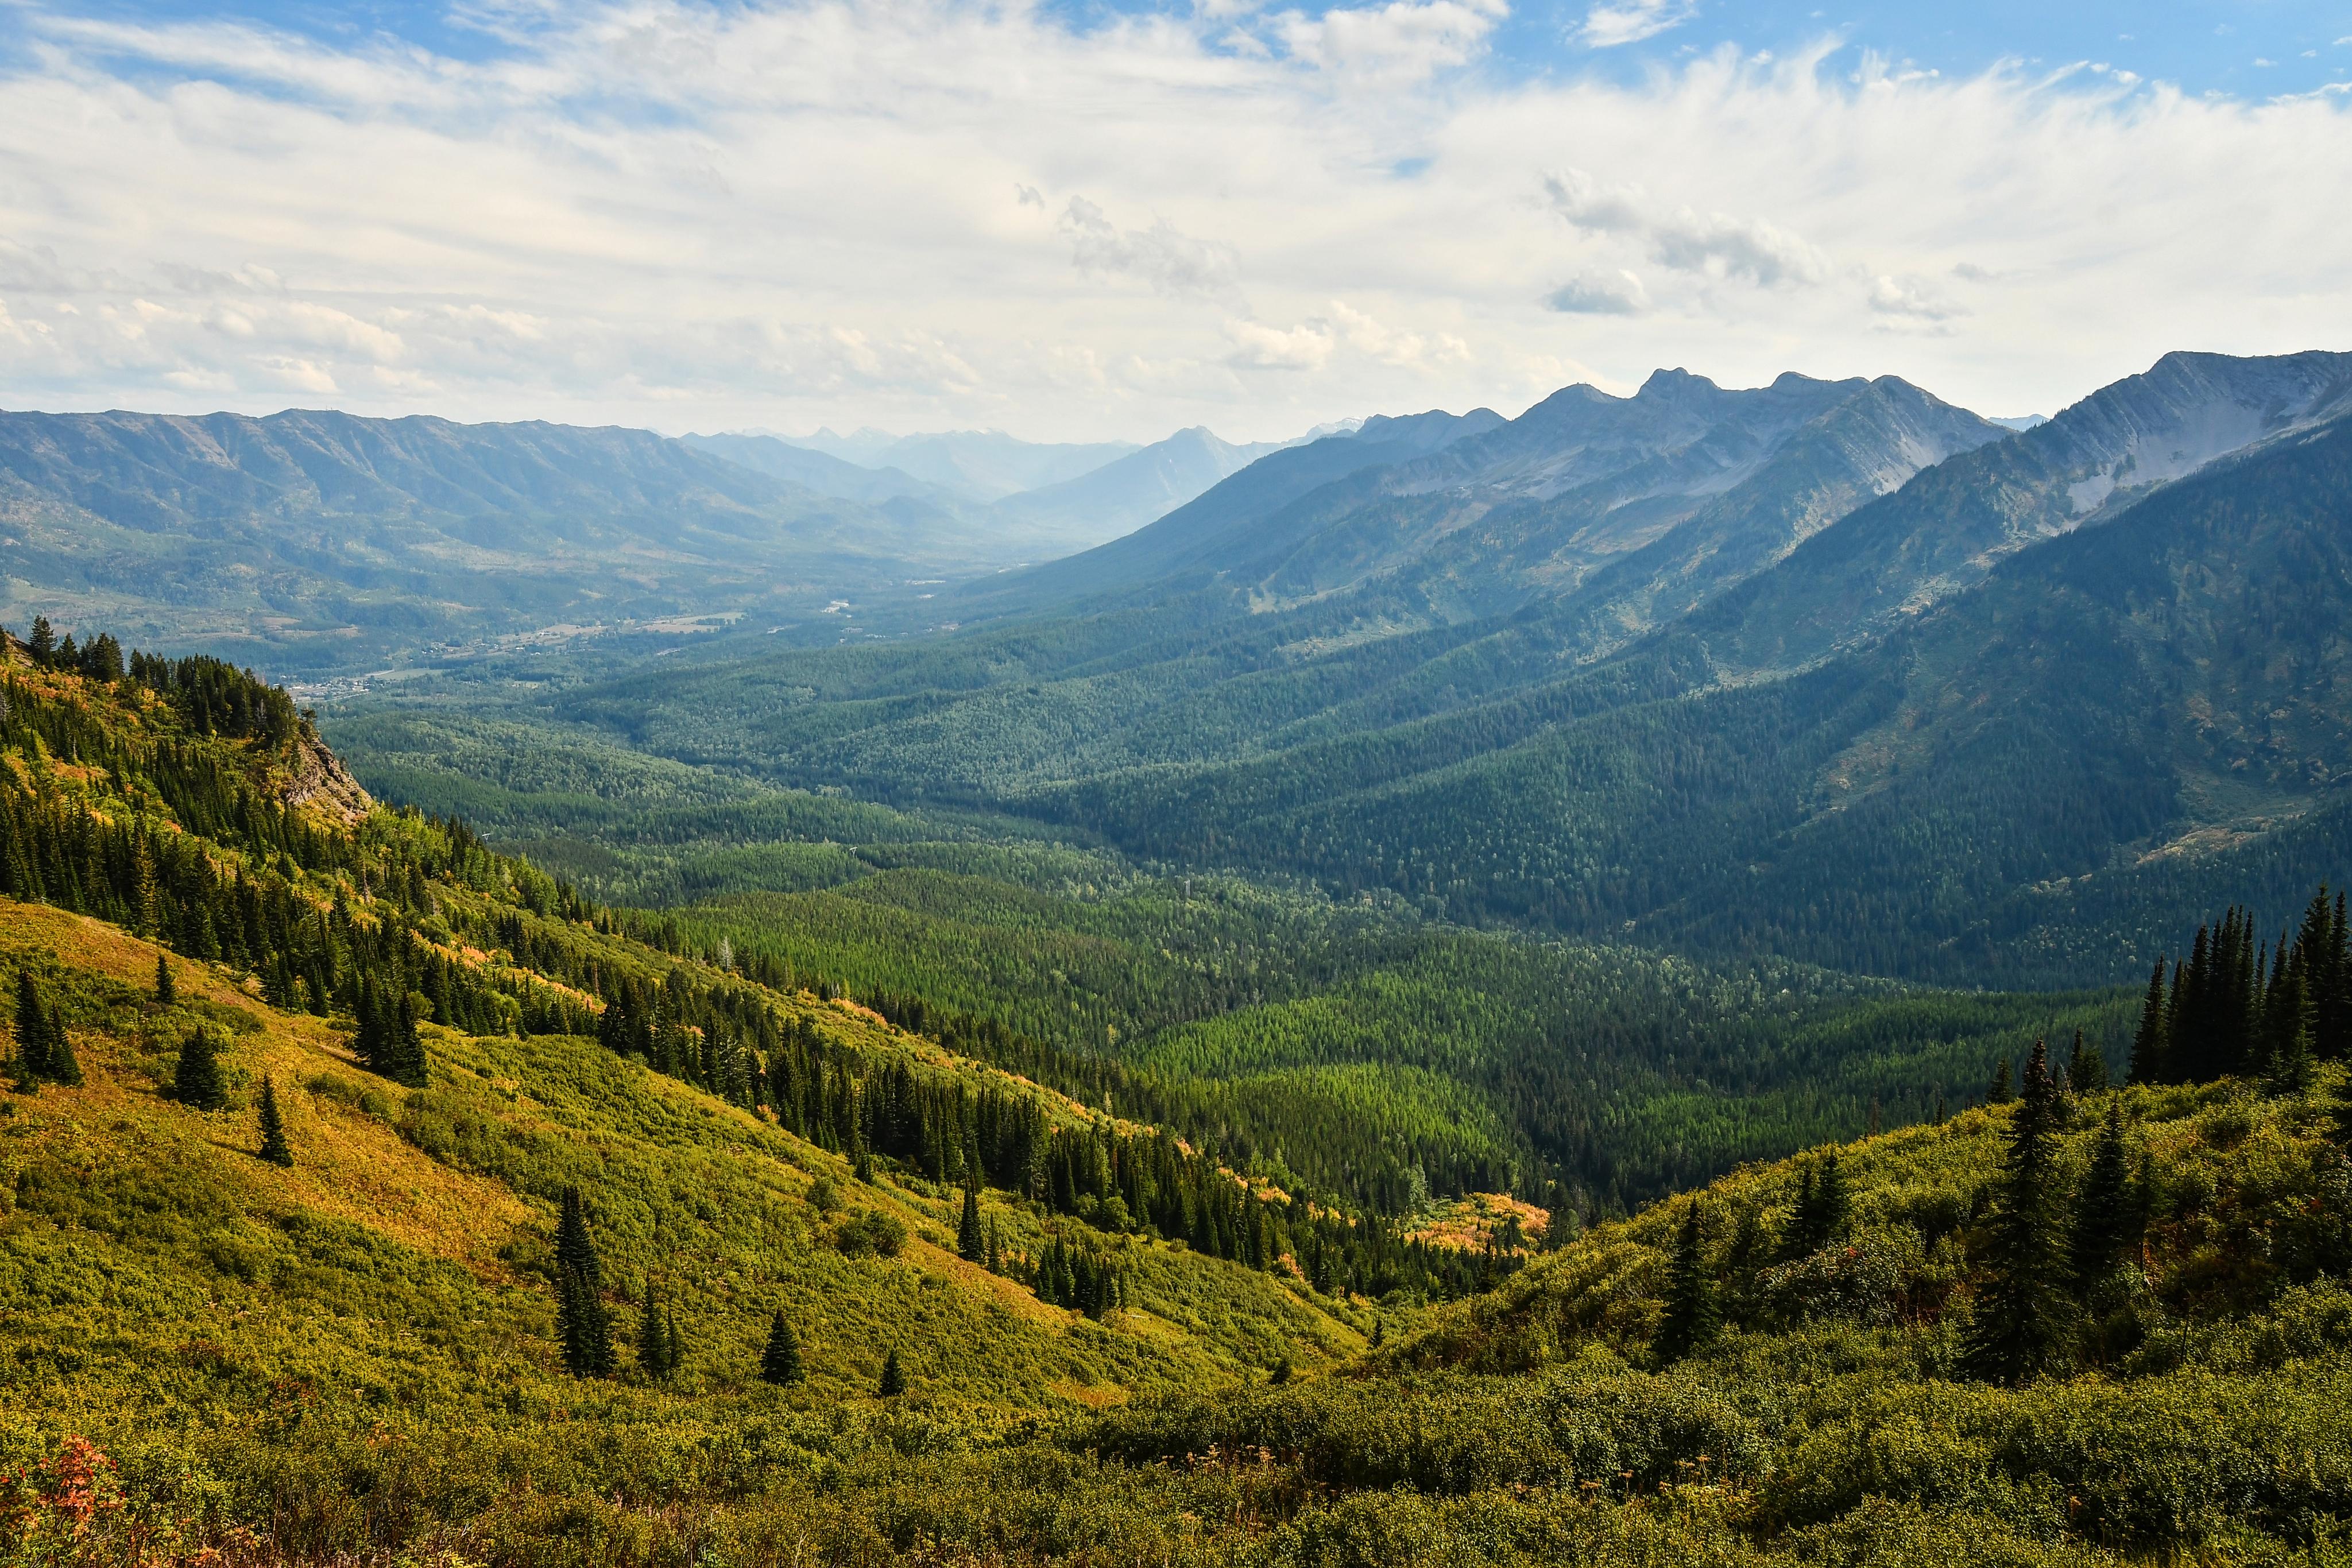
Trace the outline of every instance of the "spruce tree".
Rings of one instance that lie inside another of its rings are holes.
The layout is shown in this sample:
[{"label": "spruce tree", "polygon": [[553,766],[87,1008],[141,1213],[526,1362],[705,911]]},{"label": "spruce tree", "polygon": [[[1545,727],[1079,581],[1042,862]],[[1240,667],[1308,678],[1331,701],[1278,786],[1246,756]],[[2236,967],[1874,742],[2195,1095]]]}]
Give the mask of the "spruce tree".
[{"label": "spruce tree", "polygon": [[156,961],[156,971],[154,986],[154,998],[158,1008],[168,1008],[175,1004],[177,998],[175,983],[166,956],[159,951]]},{"label": "spruce tree", "polygon": [[601,1265],[586,1224],[583,1206],[577,1187],[565,1188],[556,1245],[559,1318],[566,1368],[576,1376],[607,1375],[614,1368],[611,1322],[601,1297]]},{"label": "spruce tree", "polygon": [[392,1009],[388,1050],[391,1062],[385,1075],[405,1087],[423,1088],[428,1084],[426,1060],[419,1032],[417,1013],[410,993],[404,990]]},{"label": "spruce tree", "polygon": [[668,1353],[669,1343],[655,1286],[649,1279],[646,1283],[640,1315],[637,1353],[640,1368],[647,1376],[659,1380],[667,1377],[671,1369]]},{"label": "spruce tree", "polygon": [[967,1261],[979,1262],[984,1256],[985,1243],[976,1187],[968,1184],[964,1189],[961,1217],[959,1228],[958,1254]]},{"label": "spruce tree", "polygon": [[53,1005],[48,1011],[45,1031],[47,1054],[47,1075],[52,1082],[69,1086],[78,1086],[83,1082],[83,1076],[60,1009]]},{"label": "spruce tree", "polygon": [[892,1397],[905,1393],[907,1382],[898,1354],[895,1347],[887,1352],[879,1379],[878,1393],[882,1397]]},{"label": "spruce tree", "polygon": [[286,1135],[283,1119],[272,1079],[265,1074],[259,1100],[258,1117],[260,1138],[258,1155],[261,1159],[282,1167],[290,1167],[294,1161]]},{"label": "spruce tree", "polygon": [[761,1375],[765,1382],[780,1386],[800,1383],[804,1375],[796,1335],[783,1312],[779,1310],[774,1315],[761,1364]]},{"label": "spruce tree", "polygon": [[2055,1179],[2057,1096],[2048,1068],[2046,1045],[2038,1040],[2029,1059],[2011,1126],[1992,1221],[1988,1279],[1978,1293],[1964,1362],[1966,1372],[1980,1380],[2015,1385],[2024,1382],[2055,1364],[2063,1336],[2062,1288],[2064,1270],[2055,1211]]},{"label": "spruce tree", "polygon": [[217,1111],[226,1104],[226,1092],[217,1056],[217,1042],[210,1027],[199,1027],[188,1032],[182,1040],[174,1077],[174,1095],[182,1103],[201,1111]]},{"label": "spruce tree", "polygon": [[1699,1203],[1694,1198],[1686,1207],[1671,1262],[1663,1317],[1653,1349],[1661,1364],[1670,1364],[1708,1345],[1720,1330],[1721,1312],[1715,1282],[1705,1258]]},{"label": "spruce tree", "polygon": [[1791,1223],[1786,1254],[1792,1259],[1808,1256],[1836,1240],[1846,1228],[1851,1200],[1840,1162],[1832,1151],[1805,1168]]},{"label": "spruce tree", "polygon": [[2078,1096],[2104,1092],[2111,1086],[2110,1073],[2104,1053],[2097,1045],[2086,1042],[2083,1031],[2077,1028],[2067,1070],[2068,1085]]},{"label": "spruce tree", "polygon": [[1998,1062],[1987,1092],[1987,1104],[1991,1105],[2003,1105],[2011,1103],[2015,1098],[2011,1061],[2004,1056]]},{"label": "spruce tree", "polygon": [[2069,1249],[2072,1273],[2078,1291],[2088,1292],[2126,1257],[2138,1232],[2138,1210],[2132,1186],[2119,1103],[2110,1103],[2076,1201]]},{"label": "spruce tree", "polygon": [[38,987],[28,969],[18,971],[14,1030],[15,1051],[13,1067],[17,1088],[24,1092],[36,1091],[40,1081],[49,1076],[48,1012]]},{"label": "spruce tree", "polygon": [[684,1338],[673,1312],[665,1308],[663,1314],[665,1375],[673,1377],[684,1367],[687,1357],[687,1349]]}]

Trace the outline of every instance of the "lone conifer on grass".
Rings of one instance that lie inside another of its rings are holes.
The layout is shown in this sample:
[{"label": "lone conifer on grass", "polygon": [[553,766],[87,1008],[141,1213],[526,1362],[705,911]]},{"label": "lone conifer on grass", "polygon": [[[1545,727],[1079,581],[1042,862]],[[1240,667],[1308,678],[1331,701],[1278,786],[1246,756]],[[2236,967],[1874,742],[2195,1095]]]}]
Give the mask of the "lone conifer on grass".
[{"label": "lone conifer on grass", "polygon": [[17,980],[12,1069],[16,1088],[21,1092],[37,1092],[38,1083],[49,1075],[48,1014],[37,983],[28,970],[19,970]]},{"label": "lone conifer on grass", "polygon": [[1654,1348],[1662,1364],[1679,1360],[1712,1343],[1721,1328],[1721,1309],[1705,1256],[1699,1207],[1695,1199],[1686,1207],[1673,1256],[1665,1300],[1665,1311]]},{"label": "lone conifer on grass", "polygon": [[260,1094],[258,1113],[260,1138],[258,1155],[261,1159],[282,1167],[289,1167],[295,1163],[286,1137],[284,1123],[272,1080],[265,1075]]},{"label": "lone conifer on grass", "polygon": [[985,1256],[986,1239],[982,1228],[976,1188],[968,1184],[964,1188],[961,1216],[959,1228],[958,1248],[959,1255],[967,1261],[981,1262]]},{"label": "lone conifer on grass", "polygon": [[670,1343],[657,1294],[649,1279],[645,1291],[639,1322],[637,1351],[639,1365],[646,1375],[657,1380],[667,1378],[672,1369],[670,1358]]},{"label": "lone conifer on grass", "polygon": [[601,1264],[586,1225],[583,1205],[576,1186],[565,1189],[556,1246],[559,1319],[566,1368],[576,1376],[600,1376],[611,1374],[614,1361],[610,1317],[601,1297]]},{"label": "lone conifer on grass", "polygon": [[1990,1277],[1978,1294],[1963,1364],[1968,1373],[1980,1380],[2016,1385],[2051,1368],[2056,1362],[2063,1338],[2062,1287],[2065,1270],[2056,1223],[2054,1181],[2057,1096],[2048,1066],[2046,1045],[2037,1040],[2025,1069],[1998,1186],[1999,1201],[1993,1216]]},{"label": "lone conifer on grass", "polygon": [[176,988],[168,960],[160,951],[157,956],[154,991],[157,1006],[167,1008],[176,1003]]},{"label": "lone conifer on grass", "polygon": [[191,1030],[182,1041],[174,1075],[174,1095],[182,1103],[201,1111],[217,1111],[226,1104],[226,1096],[217,1056],[217,1043],[213,1030],[206,1026]]},{"label": "lone conifer on grass", "polygon": [[878,1385],[878,1394],[884,1397],[892,1397],[905,1393],[907,1382],[898,1352],[895,1347],[887,1354]]},{"label": "lone conifer on grass", "polygon": [[2119,1106],[2110,1103],[2077,1201],[2069,1250],[2073,1275],[2078,1290],[2088,1291],[2128,1256],[2138,1233],[2140,1215],[2133,1194]]},{"label": "lone conifer on grass", "polygon": [[[780,1309],[773,1317],[770,1334],[761,1358],[761,1375],[764,1381],[782,1387],[802,1382],[803,1372],[797,1337],[784,1313]],[[889,1367],[896,1365],[894,1351],[891,1361],[886,1364],[885,1380],[887,1384]]]}]

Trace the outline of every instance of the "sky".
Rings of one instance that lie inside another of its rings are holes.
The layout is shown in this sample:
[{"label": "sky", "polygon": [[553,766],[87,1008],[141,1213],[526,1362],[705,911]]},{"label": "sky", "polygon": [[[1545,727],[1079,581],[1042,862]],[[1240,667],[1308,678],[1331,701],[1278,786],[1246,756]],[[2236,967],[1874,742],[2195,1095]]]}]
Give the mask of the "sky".
[{"label": "sky", "polygon": [[2048,413],[2179,348],[2258,354],[2352,345],[2352,3],[1794,5],[1679,0],[1370,0],[1323,9],[1254,0],[835,3],[81,4],[0,5],[0,407],[265,413],[290,407],[701,429],[1001,428],[1034,440],[1150,440],[1199,423],[1232,440],[1282,439],[1334,418],[1485,405],[1508,414],[1575,381],[1625,393],[1661,366],[1751,386],[1779,374],[1898,375],[1988,415]]}]

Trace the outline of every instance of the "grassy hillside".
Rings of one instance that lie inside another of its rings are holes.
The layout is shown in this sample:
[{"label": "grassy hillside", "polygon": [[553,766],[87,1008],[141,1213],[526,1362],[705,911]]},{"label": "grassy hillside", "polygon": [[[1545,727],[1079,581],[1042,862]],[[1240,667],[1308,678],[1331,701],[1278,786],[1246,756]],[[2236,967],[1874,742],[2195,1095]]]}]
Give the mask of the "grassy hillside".
[{"label": "grassy hillside", "polygon": [[[59,912],[9,908],[5,956],[59,982],[90,1082],[5,1101],[11,1196],[0,1228],[0,1306],[11,1328],[0,1467],[18,1474],[11,1521],[58,1547],[74,1519],[74,1435],[106,1455],[82,1551],[23,1561],[128,1562],[132,1543],[215,1542],[248,1561],[514,1564],[957,1563],[1349,1565],[1413,1563],[2341,1562],[2351,1500],[2352,1170],[2339,1144],[2336,1069],[2310,1093],[2269,1094],[2241,1082],[2086,1094],[2067,1108],[2055,1166],[2071,1217],[2110,1110],[2124,1130],[2135,1234],[2064,1323],[2063,1364],[2020,1387],[1970,1378],[1965,1351],[1991,1277],[2000,1170],[2015,1110],[1996,1108],[1739,1171],[1698,1194],[1700,1254],[1727,1320],[1717,1340],[1679,1359],[1660,1353],[1685,1201],[1591,1229],[1484,1296],[1415,1319],[1388,1313],[1370,1354],[1336,1361],[1364,1344],[1293,1299],[1227,1300],[1207,1333],[1130,1307],[1097,1322],[1048,1308],[920,1239],[942,1211],[898,1182],[852,1198],[900,1212],[915,1234],[898,1260],[847,1260],[826,1247],[811,1171],[856,1189],[821,1153],[577,1043],[434,1038],[431,1090],[304,1088],[289,1096],[298,1164],[283,1172],[257,1160],[249,1107],[200,1114],[158,1097],[150,1040],[194,1019],[248,1019],[230,1055],[237,1074],[361,1081],[332,1036],[189,964],[176,1010],[142,997],[152,948]],[[676,1380],[568,1378],[556,1364],[543,1280],[551,1207],[500,1161],[625,1177],[593,1219],[615,1285],[651,1276],[677,1306],[689,1358]],[[748,1376],[767,1313],[781,1304],[807,1325],[808,1382],[775,1390]],[[1801,1239],[1801,1192],[1834,1154],[1848,1199],[1818,1244]],[[1254,1327],[1297,1350],[1287,1384],[1226,1373]],[[913,1386],[891,1400],[872,1392],[881,1346],[899,1348]]]}]

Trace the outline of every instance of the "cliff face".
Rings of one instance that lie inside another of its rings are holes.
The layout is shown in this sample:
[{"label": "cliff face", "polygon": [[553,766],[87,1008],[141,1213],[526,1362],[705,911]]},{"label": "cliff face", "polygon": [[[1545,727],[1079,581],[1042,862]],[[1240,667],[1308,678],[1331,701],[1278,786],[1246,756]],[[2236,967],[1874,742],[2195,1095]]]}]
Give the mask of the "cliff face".
[{"label": "cliff face", "polygon": [[373,801],[306,721],[300,727],[293,747],[292,779],[283,797],[289,805],[310,808],[329,814],[345,826],[356,825],[366,814]]}]

